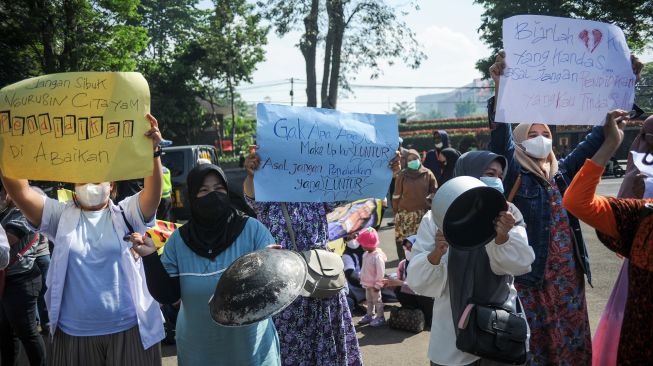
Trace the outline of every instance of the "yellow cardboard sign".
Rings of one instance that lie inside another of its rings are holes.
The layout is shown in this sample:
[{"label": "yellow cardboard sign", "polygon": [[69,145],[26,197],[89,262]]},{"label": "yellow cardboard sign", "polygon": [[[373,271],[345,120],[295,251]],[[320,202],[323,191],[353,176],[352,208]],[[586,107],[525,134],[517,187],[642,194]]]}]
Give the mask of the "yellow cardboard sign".
[{"label": "yellow cardboard sign", "polygon": [[151,141],[143,135],[150,127],[145,115],[150,112],[150,94],[147,82],[139,72],[72,72],[46,75],[24,80],[0,89],[0,144],[1,148],[0,167],[4,175],[15,178],[81,183],[111,181],[138,178],[152,175],[153,166]]}]

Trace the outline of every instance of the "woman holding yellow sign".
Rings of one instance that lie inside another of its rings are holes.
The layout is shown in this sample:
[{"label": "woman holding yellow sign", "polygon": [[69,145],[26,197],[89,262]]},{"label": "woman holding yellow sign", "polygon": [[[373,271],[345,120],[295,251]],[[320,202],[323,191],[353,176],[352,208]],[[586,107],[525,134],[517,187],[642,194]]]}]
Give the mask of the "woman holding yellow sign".
[{"label": "woman holding yellow sign", "polygon": [[155,215],[161,196],[162,178],[159,143],[162,139],[156,119],[147,114],[151,129],[145,134],[151,140],[154,148],[153,175],[145,178],[143,190],[115,205],[110,197],[114,182],[75,184],[75,202],[64,203],[42,196],[29,188],[27,180],[2,177],[5,189],[30,223],[52,240],[55,244],[47,280],[48,289],[46,294],[50,323],[51,344],[50,365],[161,365],[160,340],[164,337],[163,320],[158,304],[147,290],[143,266],[136,262],[130,251],[131,244],[122,240],[127,233],[136,232],[142,233],[154,224]]}]

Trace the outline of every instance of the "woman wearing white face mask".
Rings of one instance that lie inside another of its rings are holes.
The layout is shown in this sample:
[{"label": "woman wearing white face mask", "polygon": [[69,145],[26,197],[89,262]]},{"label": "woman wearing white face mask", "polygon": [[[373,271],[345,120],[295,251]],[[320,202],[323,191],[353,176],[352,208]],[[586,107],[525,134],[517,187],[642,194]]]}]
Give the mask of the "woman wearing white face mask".
[{"label": "woman wearing white face mask", "polygon": [[161,365],[161,356],[159,342],[164,337],[163,318],[158,304],[148,292],[141,261],[135,261],[130,251],[131,244],[123,240],[124,236],[132,231],[143,233],[148,227],[153,225],[162,190],[162,175],[159,143],[161,139],[156,119],[148,114],[151,129],[145,134],[152,142],[154,148],[153,175],[144,179],[144,189],[139,193],[125,199],[116,206],[110,199],[112,182],[76,184],[74,201],[65,204],[40,195],[29,188],[26,180],[2,177],[5,188],[15,203],[30,223],[55,243],[47,279],[46,301],[50,320],[51,347],[49,365]]},{"label": "woman wearing white face mask", "polygon": [[433,173],[421,164],[419,153],[415,149],[408,150],[407,161],[407,166],[402,168],[395,178],[395,187],[392,198],[392,206],[395,216],[395,237],[397,254],[399,259],[404,259],[404,250],[402,244],[407,237],[416,234],[419,223],[422,217],[429,208],[430,203],[428,202],[427,197],[431,196],[436,190],[438,186],[436,179]]},{"label": "woman wearing white face mask", "polygon": [[[566,189],[585,161],[594,155],[604,140],[603,128],[597,125],[564,159],[558,160],[552,150],[552,134],[548,126],[541,124],[519,124],[512,132],[509,124],[494,123],[494,97],[488,102],[488,112],[492,130],[491,135],[490,150],[507,158],[508,164],[505,170],[504,186],[506,195],[523,213],[530,245],[534,250],[536,258],[530,273],[517,277],[515,282],[532,328],[530,364],[535,365],[564,364],[583,365],[591,363],[591,336],[585,296],[584,274],[591,285],[591,276],[587,249],[582,236],[579,221],[562,207],[562,198]],[[502,51],[490,69],[490,73],[495,82],[495,96],[499,87],[500,77],[506,65]],[[633,70],[638,72],[637,63],[636,57],[633,61]]]}]

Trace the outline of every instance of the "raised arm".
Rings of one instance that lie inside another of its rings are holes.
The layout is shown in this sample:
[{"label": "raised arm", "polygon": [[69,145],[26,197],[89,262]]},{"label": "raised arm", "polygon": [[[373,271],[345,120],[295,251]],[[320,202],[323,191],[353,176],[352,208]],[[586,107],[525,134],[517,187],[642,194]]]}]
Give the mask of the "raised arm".
[{"label": "raised arm", "polygon": [[[155,215],[160,202],[162,192],[163,182],[162,168],[160,154],[155,154],[153,165],[153,175],[149,177],[144,177],[144,187],[139,197],[139,203],[141,211],[146,222],[150,220]],[[155,149],[160,149],[159,144],[163,138],[158,128],[158,121],[149,113],[147,117],[150,123],[151,129],[144,135],[152,140],[153,148]]]},{"label": "raised arm", "polygon": [[254,180],[254,172],[259,168],[260,162],[260,157],[253,150],[249,150],[251,151],[249,155],[246,159],[244,165],[247,171],[247,175],[244,181],[243,186],[243,191],[246,196],[252,199],[255,199],[255,194],[253,178]]},{"label": "raised arm", "polygon": [[18,179],[6,177],[3,173],[2,178],[3,186],[15,204],[30,223],[38,228],[41,224],[44,206],[44,198],[38,193],[30,188],[28,181],[25,179]]},{"label": "raised arm", "polygon": [[623,132],[618,128],[616,119],[627,115],[626,111],[617,110],[608,113],[604,127],[605,140],[592,158],[586,162],[572,181],[563,198],[563,206],[576,217],[601,232],[613,238],[618,238],[619,236],[613,210],[607,198],[596,195],[596,188],[599,183],[605,166],[614,153],[619,147],[623,139]]}]

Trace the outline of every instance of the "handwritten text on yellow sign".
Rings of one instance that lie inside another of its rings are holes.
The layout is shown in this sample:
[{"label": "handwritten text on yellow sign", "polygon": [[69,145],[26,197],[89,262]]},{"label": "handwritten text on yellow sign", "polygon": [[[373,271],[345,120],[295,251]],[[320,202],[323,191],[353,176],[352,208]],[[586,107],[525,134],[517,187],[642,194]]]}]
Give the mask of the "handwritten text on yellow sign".
[{"label": "handwritten text on yellow sign", "polygon": [[150,104],[149,86],[140,73],[76,72],[47,75],[21,81],[0,90],[0,139],[2,147],[1,167],[5,175],[18,178],[86,183],[137,178],[152,174],[152,144],[142,135],[150,128],[145,116],[149,112]]}]

